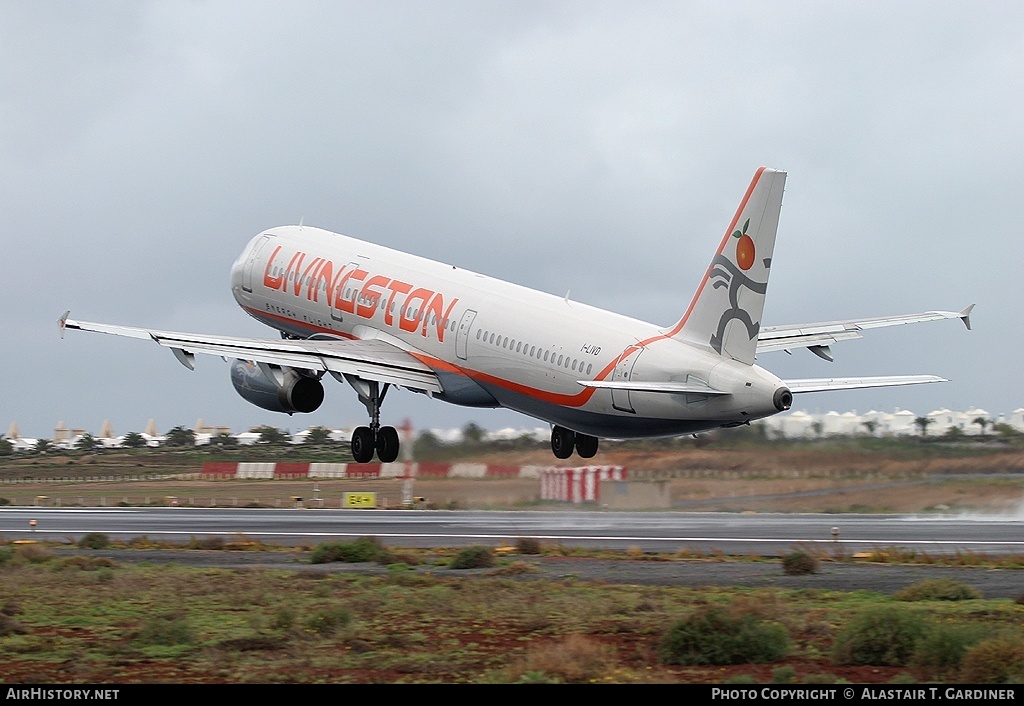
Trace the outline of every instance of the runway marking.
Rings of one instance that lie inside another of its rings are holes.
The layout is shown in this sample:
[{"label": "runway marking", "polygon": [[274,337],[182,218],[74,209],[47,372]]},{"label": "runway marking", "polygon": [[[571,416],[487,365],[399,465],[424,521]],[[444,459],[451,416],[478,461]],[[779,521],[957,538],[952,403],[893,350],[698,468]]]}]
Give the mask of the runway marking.
[{"label": "runway marking", "polygon": [[[1024,546],[1024,541],[964,540],[911,540],[843,539],[838,542],[828,539],[784,538],[668,537],[621,536],[607,535],[550,535],[494,534],[410,533],[373,533],[373,536],[381,538],[422,539],[464,539],[499,540],[518,539],[525,536],[545,540],[662,542],[684,543],[689,542],[726,543],[787,543],[841,546],[850,544],[889,545],[967,545],[990,546]],[[238,530],[226,531],[198,531],[154,530],[145,532],[144,535],[215,536],[220,535],[229,537],[241,534],[254,537],[366,537],[368,532],[283,532],[265,531],[247,532]],[[19,529],[0,529],[4,533],[44,535],[62,535],[92,532],[96,530],[76,529],[44,530]],[[112,535],[139,535],[139,530],[112,530],[104,533]]]}]

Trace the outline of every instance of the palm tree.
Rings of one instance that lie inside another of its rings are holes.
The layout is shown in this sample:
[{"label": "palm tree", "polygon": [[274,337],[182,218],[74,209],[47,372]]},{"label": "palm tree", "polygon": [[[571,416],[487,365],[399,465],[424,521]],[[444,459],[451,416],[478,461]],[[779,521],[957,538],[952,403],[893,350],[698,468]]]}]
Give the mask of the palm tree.
[{"label": "palm tree", "polygon": [[289,440],[289,435],[277,428],[269,425],[256,427],[250,430],[261,435],[257,443],[275,446],[280,445],[285,445]]},{"label": "palm tree", "polygon": [[194,431],[179,425],[168,431],[166,437],[166,444],[169,446],[195,446],[195,435]]},{"label": "palm tree", "polygon": [[122,444],[123,446],[129,448],[140,448],[147,445],[146,439],[140,434],[136,432],[129,432],[123,437]]},{"label": "palm tree", "polygon": [[321,446],[330,444],[332,442],[330,430],[322,426],[315,426],[310,428],[307,435],[306,434],[305,444],[316,446]]},{"label": "palm tree", "polygon": [[972,423],[981,426],[981,435],[985,437],[985,431],[991,422],[987,419],[983,417],[979,416],[972,420]]},{"label": "palm tree", "polygon": [[210,445],[225,447],[232,446],[237,446],[238,441],[236,437],[226,432],[220,432],[210,439]]},{"label": "palm tree", "polygon": [[867,430],[870,436],[874,436],[876,430],[878,425],[877,421],[873,420],[869,420],[861,423]]},{"label": "palm tree", "polygon": [[914,423],[920,430],[922,437],[927,435],[927,427],[935,421],[928,417],[917,417]]},{"label": "palm tree", "polygon": [[75,444],[76,449],[84,451],[92,451],[96,449],[100,446],[100,442],[88,433],[83,433]]},{"label": "palm tree", "polygon": [[463,443],[478,444],[482,442],[486,431],[472,421],[463,428]]}]

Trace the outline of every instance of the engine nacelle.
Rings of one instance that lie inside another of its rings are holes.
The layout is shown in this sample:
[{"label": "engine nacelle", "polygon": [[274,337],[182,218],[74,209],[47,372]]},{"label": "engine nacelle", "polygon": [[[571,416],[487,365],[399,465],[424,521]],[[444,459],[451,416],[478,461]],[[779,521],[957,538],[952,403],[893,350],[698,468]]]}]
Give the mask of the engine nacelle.
[{"label": "engine nacelle", "polygon": [[269,375],[257,364],[241,360],[235,360],[230,367],[232,384],[241,397],[253,404],[266,410],[291,414],[295,412],[307,413],[312,412],[319,408],[324,398],[324,388],[318,379],[304,375],[291,368],[275,368],[274,373],[280,372],[280,383],[275,375]]}]

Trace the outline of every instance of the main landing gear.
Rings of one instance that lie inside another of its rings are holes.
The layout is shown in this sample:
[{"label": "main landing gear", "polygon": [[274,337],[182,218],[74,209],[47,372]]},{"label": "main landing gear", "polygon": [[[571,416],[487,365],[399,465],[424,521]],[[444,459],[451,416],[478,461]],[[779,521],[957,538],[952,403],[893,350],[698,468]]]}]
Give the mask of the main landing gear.
[{"label": "main landing gear", "polygon": [[591,458],[596,455],[599,444],[599,438],[572,431],[556,425],[552,427],[551,438],[551,447],[555,456],[560,459],[568,459],[572,454],[574,449],[581,458]]},{"label": "main landing gear", "polygon": [[395,427],[379,425],[380,408],[390,384],[385,383],[382,389],[377,381],[368,381],[357,378],[346,376],[347,381],[356,389],[371,418],[370,425],[357,427],[353,432],[351,440],[351,452],[356,463],[366,463],[372,460],[375,452],[381,463],[392,463],[398,458],[400,447],[399,435]]}]

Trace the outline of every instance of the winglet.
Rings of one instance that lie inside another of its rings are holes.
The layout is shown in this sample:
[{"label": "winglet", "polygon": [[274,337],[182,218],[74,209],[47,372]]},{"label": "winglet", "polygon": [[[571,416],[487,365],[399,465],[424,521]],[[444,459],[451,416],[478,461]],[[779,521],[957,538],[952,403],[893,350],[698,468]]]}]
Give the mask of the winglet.
[{"label": "winglet", "polygon": [[70,309],[63,314],[58,321],[61,339],[65,338],[64,337],[65,329],[66,322],[70,314]]},{"label": "winglet", "polygon": [[967,329],[971,330],[970,314],[975,306],[975,304],[972,304],[959,313],[960,318],[964,323]]}]

